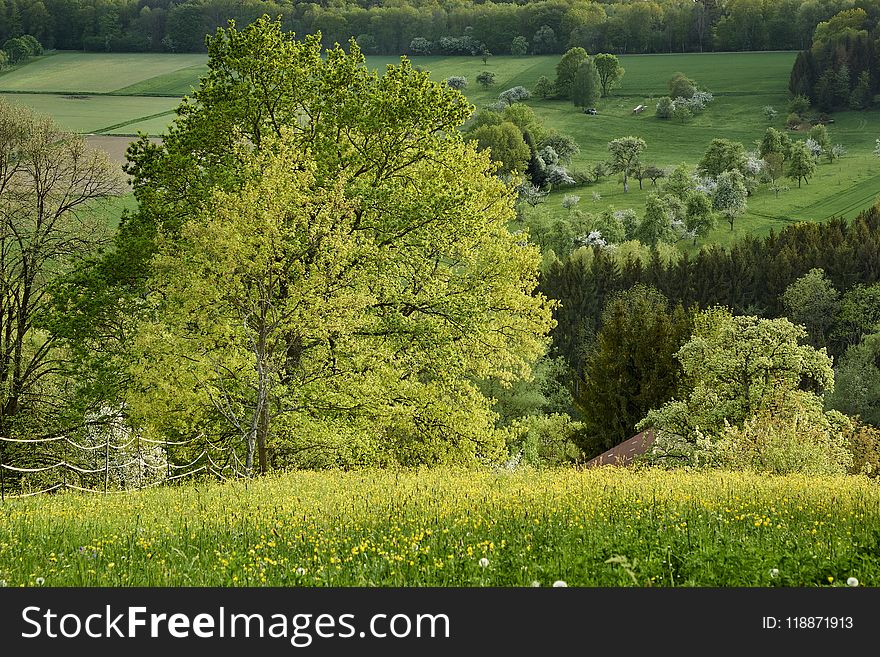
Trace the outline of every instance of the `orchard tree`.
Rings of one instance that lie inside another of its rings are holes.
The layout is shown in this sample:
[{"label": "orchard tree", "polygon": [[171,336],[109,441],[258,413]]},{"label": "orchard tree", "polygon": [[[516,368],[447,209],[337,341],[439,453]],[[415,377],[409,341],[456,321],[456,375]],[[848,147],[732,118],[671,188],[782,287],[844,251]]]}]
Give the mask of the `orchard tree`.
[{"label": "orchard tree", "polygon": [[701,192],[697,191],[692,191],[687,197],[685,201],[685,226],[687,230],[693,237],[695,245],[698,238],[704,238],[715,228],[717,219],[712,207],[712,203],[709,197]]},{"label": "orchard tree", "polygon": [[771,190],[772,188],[777,199],[779,194],[783,187],[779,184],[779,180],[782,176],[784,172],[784,157],[781,153],[775,152],[770,152],[764,156],[765,168],[770,178]]},{"label": "orchard tree", "polygon": [[596,55],[593,59],[601,84],[602,90],[602,97],[608,97],[612,88],[618,85],[625,72],[619,61],[618,57],[612,54],[602,53]]},{"label": "orchard tree", "polygon": [[546,76],[542,75],[538,79],[535,84],[534,91],[535,95],[545,99],[552,95],[554,90],[552,82]]},{"label": "orchard tree", "polygon": [[628,192],[628,179],[630,174],[640,161],[641,155],[646,150],[646,144],[644,140],[638,137],[630,136],[616,139],[608,143],[608,150],[610,155],[609,162],[610,170],[614,173],[621,173],[623,177],[624,192]]},{"label": "orchard tree", "polygon": [[744,174],[747,160],[744,147],[741,143],[721,138],[714,138],[698,165],[699,171],[705,175],[716,178],[726,171],[736,170]]},{"label": "orchard tree", "polygon": [[743,175],[737,170],[727,170],[717,177],[717,186],[713,198],[713,208],[723,214],[728,222],[731,230],[733,232],[735,219],[746,211],[748,195]]},{"label": "orchard tree", "polygon": [[577,107],[593,107],[600,96],[600,80],[594,64],[592,60],[588,58],[580,66],[571,85],[571,91],[570,93],[573,104]]},{"label": "orchard tree", "polygon": [[779,154],[785,158],[790,152],[792,144],[790,138],[786,134],[779,131],[772,127],[768,127],[761,141],[759,148],[759,155],[766,160],[766,156],[771,153],[775,153]]},{"label": "orchard tree", "polygon": [[504,91],[499,94],[499,100],[506,102],[508,106],[530,99],[530,92],[522,86],[517,86],[512,88],[511,88]]},{"label": "orchard tree", "polygon": [[637,236],[640,241],[650,246],[655,246],[660,242],[672,241],[673,236],[672,225],[672,210],[667,199],[651,192],[647,197],[644,217],[637,231]]},{"label": "orchard tree", "polygon": [[[496,431],[490,403],[473,382],[490,379],[509,382],[529,375],[531,363],[543,352],[551,321],[548,301],[534,294],[540,253],[506,228],[515,215],[515,187],[493,175],[497,167],[457,132],[472,110],[461,94],[402,61],[380,75],[368,69],[356,44],[323,52],[318,34],[299,41],[265,16],[240,31],[232,24],[208,40],[209,68],[200,88],[178,108],[178,116],[160,145],[142,139],[131,148],[129,168],[140,210],[122,227],[116,248],[134,250],[127,272],[116,283],[119,293],[146,297],[147,308],[134,341],[133,382],[127,401],[136,425],[149,435],[209,440],[263,471],[275,464],[292,466],[367,463],[495,460],[503,453],[503,437]],[[145,251],[157,256],[136,260]]]},{"label": "orchard tree", "polygon": [[817,348],[826,346],[839,309],[839,294],[830,280],[825,276],[825,272],[819,268],[813,268],[806,274],[796,280],[787,287],[781,298],[785,311],[785,316],[795,323],[804,326],[809,336],[811,344]]},{"label": "orchard tree", "polygon": [[451,76],[446,79],[446,83],[450,88],[461,91],[465,89],[468,85],[468,81],[466,77],[462,76]]},{"label": "orchard tree", "polygon": [[644,175],[651,180],[652,186],[656,186],[657,180],[662,179],[666,177],[666,171],[664,168],[653,165],[648,165],[644,171]]},{"label": "orchard tree", "polygon": [[810,177],[815,173],[816,165],[815,159],[807,147],[804,142],[798,141],[792,146],[787,175],[798,182],[798,186],[800,189],[802,181],[807,182]]},{"label": "orchard tree", "polygon": [[568,50],[562,57],[556,68],[556,79],[554,85],[557,94],[564,99],[571,99],[571,93],[575,78],[579,69],[589,58],[587,52],[582,48],[576,47]]},{"label": "orchard tree", "polygon": [[821,149],[822,154],[830,151],[833,145],[830,135],[826,126],[822,124],[816,124],[810,131],[808,137],[816,142]]},{"label": "orchard tree", "polygon": [[496,76],[494,72],[487,71],[483,71],[476,76],[477,82],[485,89],[487,89],[495,84]]}]

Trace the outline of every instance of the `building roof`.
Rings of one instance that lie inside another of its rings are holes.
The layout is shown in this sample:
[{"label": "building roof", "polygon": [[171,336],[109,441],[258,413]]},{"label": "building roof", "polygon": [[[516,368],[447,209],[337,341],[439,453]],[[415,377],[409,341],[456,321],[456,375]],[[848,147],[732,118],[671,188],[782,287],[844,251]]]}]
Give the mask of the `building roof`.
[{"label": "building roof", "polygon": [[614,465],[625,466],[630,464],[635,457],[645,453],[653,443],[655,439],[654,429],[647,429],[618,445],[595,457],[586,463],[584,467],[591,467],[603,465]]}]

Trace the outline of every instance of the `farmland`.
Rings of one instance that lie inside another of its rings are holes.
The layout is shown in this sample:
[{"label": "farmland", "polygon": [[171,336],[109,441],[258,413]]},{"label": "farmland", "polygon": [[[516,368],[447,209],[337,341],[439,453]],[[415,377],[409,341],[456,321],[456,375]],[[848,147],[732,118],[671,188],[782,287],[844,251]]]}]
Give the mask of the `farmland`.
[{"label": "farmland", "polygon": [[[581,149],[570,168],[581,171],[606,158],[607,141],[631,134],[643,137],[647,144],[644,161],[664,167],[697,163],[713,137],[721,137],[739,141],[751,149],[769,124],[760,109],[769,104],[781,112],[776,127],[781,127],[788,97],[787,81],[795,53],[792,52],[655,55],[632,55],[620,57],[626,73],[619,89],[598,104],[599,116],[585,116],[566,101],[533,99],[528,103],[547,126],[574,137]],[[203,55],[139,54],[105,54],[64,52],[44,57],[0,75],[0,96],[50,115],[73,132],[110,135],[161,134],[172,120],[179,98],[191,91],[208,68]],[[848,156],[832,165],[820,164],[814,178],[804,188],[783,190],[779,195],[762,188],[749,200],[748,212],[738,220],[733,231],[721,224],[705,240],[727,244],[746,233],[764,234],[794,221],[825,220],[837,214],[850,218],[873,203],[877,196],[880,162],[871,154],[876,136],[869,128],[880,120],[879,111],[837,113],[831,129],[832,140],[848,149]],[[465,93],[477,107],[492,103],[500,90],[519,85],[532,89],[539,76],[554,77],[558,56],[508,57],[491,57],[485,64],[477,57],[419,57],[412,60],[439,81],[458,74],[471,81]],[[717,97],[708,110],[685,125],[652,116],[656,98],[666,94],[666,82],[677,70],[685,73]],[[643,210],[650,183],[642,191],[635,184],[626,195],[615,176],[577,189],[583,211],[600,211],[608,207]],[[535,211],[552,219],[565,217],[561,193],[554,193]],[[496,73],[496,83],[484,90],[474,80],[483,69]],[[398,57],[368,57],[368,66],[380,70],[398,61]],[[638,103],[648,105],[648,111],[636,117],[631,111]]]},{"label": "farmland", "polygon": [[8,501],[0,523],[0,577],[7,585],[88,586],[174,585],[239,586],[516,586],[549,585],[558,580],[580,586],[841,586],[850,576],[871,587],[880,583],[880,565],[877,561],[880,489],[863,477],[770,477],[746,473],[635,471],[607,467],[593,470],[499,471],[426,470],[275,474],[250,483],[200,484],[94,498],[71,492],[48,498]]}]

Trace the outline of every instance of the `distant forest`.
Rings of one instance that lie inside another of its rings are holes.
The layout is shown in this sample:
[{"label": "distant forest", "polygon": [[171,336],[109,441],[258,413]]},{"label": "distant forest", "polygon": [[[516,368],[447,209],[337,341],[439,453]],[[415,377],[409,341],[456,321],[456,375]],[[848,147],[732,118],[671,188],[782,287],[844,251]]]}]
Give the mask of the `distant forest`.
[{"label": "distant forest", "polygon": [[249,0],[189,0],[178,4],[170,0],[0,0],[0,43],[23,34],[34,35],[46,48],[116,52],[203,52],[205,36],[234,18],[239,25],[249,23],[264,13],[283,16],[283,27],[300,35],[321,31],[325,46],[355,38],[366,54],[555,54],[579,45],[589,52],[638,53],[766,50],[802,50],[809,48],[816,25],[845,9],[863,8],[873,28],[880,20],[880,0],[671,0],[607,2],[583,0],[547,0],[531,2],[470,2],[466,0],[329,0],[320,3]]}]

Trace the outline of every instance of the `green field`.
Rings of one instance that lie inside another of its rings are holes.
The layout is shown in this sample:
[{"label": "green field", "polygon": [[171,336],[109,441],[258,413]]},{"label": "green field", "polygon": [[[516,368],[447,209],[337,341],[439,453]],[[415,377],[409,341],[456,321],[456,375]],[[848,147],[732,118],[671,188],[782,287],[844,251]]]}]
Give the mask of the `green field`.
[{"label": "green field", "polygon": [[102,497],[73,493],[6,501],[0,519],[0,578],[7,586],[167,586],[515,586],[550,585],[559,579],[571,586],[842,586],[852,576],[865,586],[880,586],[880,488],[863,477],[771,477],[746,473],[635,471],[609,467],[589,470],[505,471],[306,472],[271,475],[255,481],[170,487]]},{"label": "green field", "polygon": [[[786,112],[788,79],[795,52],[635,55],[620,57],[626,72],[620,87],[598,104],[599,116],[587,116],[565,101],[533,99],[528,103],[548,127],[573,136],[582,150],[570,167],[581,171],[606,158],[608,140],[629,135],[641,136],[647,143],[645,162],[668,167],[684,162],[694,166],[714,137],[730,138],[752,148],[768,126],[760,108],[772,104],[780,114],[774,125],[780,129]],[[0,96],[50,114],[71,131],[112,135],[161,134],[171,122],[179,97],[189,92],[207,70],[205,55],[107,54],[59,52],[0,74]],[[873,204],[880,193],[880,160],[872,155],[880,111],[838,113],[830,129],[832,140],[845,146],[850,153],[839,163],[820,165],[815,177],[801,189],[792,184],[778,196],[764,188],[749,199],[749,213],[738,219],[733,232],[723,221],[707,240],[726,244],[747,233],[763,234],[798,220],[825,220],[835,215],[851,217]],[[495,101],[499,91],[518,85],[532,88],[541,74],[553,80],[558,56],[508,57],[490,57],[486,65],[477,57],[420,57],[412,60],[439,81],[451,75],[465,75],[470,81],[466,94],[478,108]],[[552,220],[567,215],[561,204],[564,193],[582,197],[577,209],[593,212],[609,207],[643,210],[650,183],[641,192],[634,181],[627,195],[614,175],[599,183],[555,192],[535,211]],[[656,99],[666,92],[665,82],[678,70],[686,74],[717,97],[705,112],[684,125],[657,119],[653,114]],[[474,79],[483,70],[496,72],[496,85],[484,91]],[[381,71],[399,57],[368,57],[368,66]],[[641,103],[649,107],[642,115],[632,115],[632,108]]]},{"label": "green field", "polygon": [[23,66],[13,68],[0,74],[0,92],[14,91],[74,94],[110,93],[157,76],[173,75],[179,70],[206,63],[206,56],[197,54],[150,54],[57,52],[34,60]]}]

